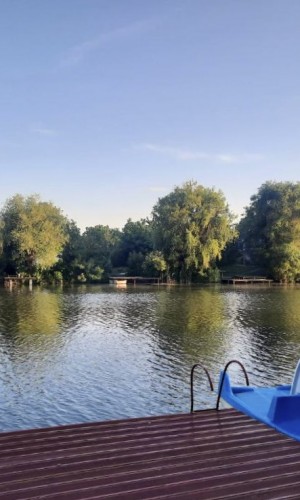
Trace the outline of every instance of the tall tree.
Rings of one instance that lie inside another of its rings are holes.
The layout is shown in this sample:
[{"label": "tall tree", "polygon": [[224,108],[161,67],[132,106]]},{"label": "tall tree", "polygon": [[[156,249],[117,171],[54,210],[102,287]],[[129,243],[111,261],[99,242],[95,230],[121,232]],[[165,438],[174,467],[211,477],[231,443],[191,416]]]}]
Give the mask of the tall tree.
[{"label": "tall tree", "polygon": [[112,265],[112,256],[114,251],[120,240],[120,231],[117,229],[113,229],[108,226],[99,225],[92,227],[87,227],[82,236],[82,262],[84,265],[87,279],[92,279],[92,280],[104,278],[111,271]]},{"label": "tall tree", "polygon": [[5,268],[10,271],[28,273],[32,275],[41,271],[49,268],[56,262],[61,251],[67,239],[65,230],[66,224],[66,219],[59,208],[58,208],[50,202],[44,202],[40,200],[39,196],[35,195],[27,197],[17,194],[6,201],[0,216],[1,222],[3,253],[5,264]]},{"label": "tall tree", "polygon": [[256,264],[263,265],[270,276],[277,280],[284,282],[291,282],[300,279],[300,182],[295,183],[289,182],[269,182],[263,184],[255,195],[251,196],[251,202],[244,216],[239,225],[240,235],[244,243],[246,250]]},{"label": "tall tree", "polygon": [[116,253],[116,264],[124,266],[128,266],[135,275],[134,269],[136,268],[135,263],[139,262],[138,268],[141,268],[145,255],[153,249],[152,232],[151,226],[148,220],[142,219],[138,221],[133,221],[128,219],[122,231],[119,247]]},{"label": "tall tree", "polygon": [[146,255],[143,265],[143,271],[146,276],[156,277],[160,277],[162,280],[164,277],[164,275],[167,269],[167,265],[162,253],[162,252],[155,250]]},{"label": "tall tree", "polygon": [[215,264],[226,244],[236,235],[232,225],[232,216],[229,210],[223,194],[219,191],[203,187],[195,182],[190,181],[175,189],[168,195],[160,199],[153,209],[153,228],[156,248],[162,252],[167,265],[169,275],[173,275],[180,282],[191,282],[194,277],[205,274],[208,269]]},{"label": "tall tree", "polygon": [[61,253],[59,261],[54,269],[60,271],[64,280],[69,281],[76,281],[79,275],[81,275],[83,267],[81,259],[82,255],[82,237],[79,229],[74,220],[70,220],[72,221],[67,221],[66,228],[67,240]]}]

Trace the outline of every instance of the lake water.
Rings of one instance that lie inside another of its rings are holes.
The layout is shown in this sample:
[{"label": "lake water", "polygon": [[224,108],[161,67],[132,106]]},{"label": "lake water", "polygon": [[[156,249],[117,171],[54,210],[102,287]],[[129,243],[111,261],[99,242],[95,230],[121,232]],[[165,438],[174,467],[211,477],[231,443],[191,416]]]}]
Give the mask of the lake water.
[{"label": "lake water", "polygon": [[[247,287],[213,286],[199,288],[159,287],[142,287],[119,289],[108,285],[47,289],[35,287],[30,292],[27,287],[11,290],[0,288],[0,430],[39,427],[61,424],[183,412],[188,412],[190,403],[189,386],[190,369],[194,363],[201,362],[208,368],[215,383],[219,372],[227,361],[233,358],[241,360],[247,369],[251,383],[259,385],[289,383],[300,354],[300,289],[290,287]],[[196,408],[210,408],[216,403],[209,392],[205,378],[200,371],[196,378]],[[243,377],[234,368],[231,372],[235,382],[243,382]]]}]

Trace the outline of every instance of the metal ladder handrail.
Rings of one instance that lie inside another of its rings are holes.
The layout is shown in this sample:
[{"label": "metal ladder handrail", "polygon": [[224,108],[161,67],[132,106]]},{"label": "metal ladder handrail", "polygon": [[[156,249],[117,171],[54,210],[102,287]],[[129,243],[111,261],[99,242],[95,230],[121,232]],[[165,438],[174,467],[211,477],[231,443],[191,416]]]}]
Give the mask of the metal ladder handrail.
[{"label": "metal ladder handrail", "polygon": [[193,413],[194,411],[194,374],[195,370],[197,367],[201,367],[204,371],[206,374],[207,378],[209,382],[211,392],[212,391],[214,391],[214,387],[209,373],[207,369],[200,363],[195,363],[197,364],[194,364],[191,370],[190,382],[191,396],[191,406],[190,413]]},{"label": "metal ladder handrail", "polygon": [[248,387],[249,385],[249,378],[245,368],[241,362],[237,360],[234,359],[234,360],[229,361],[226,365],[223,372],[221,382],[219,386],[217,402],[216,407],[217,412],[219,409],[219,405],[225,377],[225,375],[230,365],[234,363],[238,364],[241,368],[245,376],[246,384]]}]

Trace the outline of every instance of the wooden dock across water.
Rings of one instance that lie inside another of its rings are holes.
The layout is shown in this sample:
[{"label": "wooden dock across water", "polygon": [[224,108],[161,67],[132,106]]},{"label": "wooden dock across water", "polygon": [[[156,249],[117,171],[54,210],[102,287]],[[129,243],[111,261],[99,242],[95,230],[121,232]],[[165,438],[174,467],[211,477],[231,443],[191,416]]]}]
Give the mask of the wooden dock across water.
[{"label": "wooden dock across water", "polygon": [[300,444],[234,410],[209,410],[196,413],[64,426],[52,428],[4,433],[0,434],[0,500],[40,499],[59,500],[118,499],[122,500],[169,499],[251,499],[300,498]]},{"label": "wooden dock across water", "polygon": [[31,288],[32,288],[33,281],[34,281],[37,279],[31,276],[24,277],[16,276],[6,276],[3,278],[4,282],[4,286],[11,288],[16,285],[18,285],[28,284],[30,289]]},{"label": "wooden dock across water", "polygon": [[122,286],[127,286],[127,284],[133,284],[134,286],[138,284],[141,285],[157,284],[158,286],[160,283],[160,278],[154,277],[129,276],[110,276],[109,278],[109,282],[111,285]]},{"label": "wooden dock across water", "polygon": [[246,276],[240,276],[226,277],[224,276],[220,281],[224,284],[231,284],[235,285],[236,284],[266,284],[270,285],[274,281],[272,280],[264,277]]}]

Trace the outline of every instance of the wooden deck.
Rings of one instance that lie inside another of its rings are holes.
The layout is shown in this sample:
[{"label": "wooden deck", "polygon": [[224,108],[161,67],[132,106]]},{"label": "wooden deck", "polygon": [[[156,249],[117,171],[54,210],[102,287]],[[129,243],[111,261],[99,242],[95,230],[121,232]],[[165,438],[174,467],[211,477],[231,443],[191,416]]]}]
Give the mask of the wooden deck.
[{"label": "wooden deck", "polygon": [[0,499],[10,500],[31,499],[59,500],[126,499],[130,500],[161,499],[261,499],[300,498],[300,444],[253,420],[233,410],[208,410],[199,413],[66,426],[53,428],[5,433],[0,434]]}]

